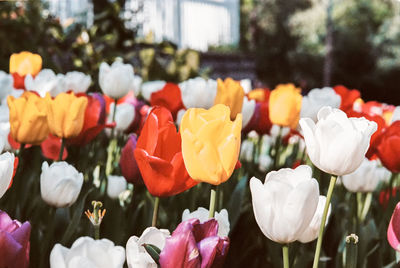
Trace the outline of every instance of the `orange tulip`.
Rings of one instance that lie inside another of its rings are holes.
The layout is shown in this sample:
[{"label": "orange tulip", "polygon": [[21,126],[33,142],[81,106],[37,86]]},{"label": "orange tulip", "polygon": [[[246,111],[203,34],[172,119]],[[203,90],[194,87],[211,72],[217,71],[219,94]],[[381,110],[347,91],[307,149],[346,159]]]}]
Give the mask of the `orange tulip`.
[{"label": "orange tulip", "polygon": [[240,82],[236,81],[231,78],[226,78],[224,82],[220,79],[217,80],[217,93],[213,104],[224,104],[229,107],[231,111],[230,117],[233,121],[235,119],[238,113],[241,113],[243,104],[243,99],[245,94]]}]

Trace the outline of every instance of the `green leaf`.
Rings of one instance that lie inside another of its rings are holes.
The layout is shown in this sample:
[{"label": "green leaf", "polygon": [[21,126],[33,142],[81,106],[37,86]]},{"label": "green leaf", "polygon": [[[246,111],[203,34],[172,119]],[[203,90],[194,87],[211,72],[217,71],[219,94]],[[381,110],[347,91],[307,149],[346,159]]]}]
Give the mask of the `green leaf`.
[{"label": "green leaf", "polygon": [[157,246],[150,244],[143,244],[142,246],[144,247],[147,252],[158,265],[159,265],[159,260],[161,251]]}]

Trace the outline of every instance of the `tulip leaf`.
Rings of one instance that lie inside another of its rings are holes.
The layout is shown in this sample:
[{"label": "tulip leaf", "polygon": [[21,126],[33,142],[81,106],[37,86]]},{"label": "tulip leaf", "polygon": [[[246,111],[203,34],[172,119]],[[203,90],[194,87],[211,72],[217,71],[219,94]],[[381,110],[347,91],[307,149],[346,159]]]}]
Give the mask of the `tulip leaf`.
[{"label": "tulip leaf", "polygon": [[159,264],[159,260],[161,251],[157,246],[150,244],[143,244],[142,246],[144,247],[147,252],[157,264]]},{"label": "tulip leaf", "polygon": [[236,186],[232,194],[227,207],[228,209],[229,216],[230,220],[231,230],[233,230],[235,225],[239,218],[241,212],[240,208],[242,207],[242,204],[244,197],[247,184],[247,177],[243,176],[239,181]]}]

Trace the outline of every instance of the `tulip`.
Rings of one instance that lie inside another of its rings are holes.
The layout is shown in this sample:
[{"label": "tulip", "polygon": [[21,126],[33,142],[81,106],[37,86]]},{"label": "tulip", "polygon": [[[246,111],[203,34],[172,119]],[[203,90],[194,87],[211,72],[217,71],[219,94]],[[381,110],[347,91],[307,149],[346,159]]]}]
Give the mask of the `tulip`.
[{"label": "tulip", "polygon": [[243,104],[241,113],[242,113],[243,118],[242,125],[242,130],[243,128],[244,130],[251,120],[256,110],[256,103],[254,100],[250,100],[245,96],[243,100]]},{"label": "tulip", "polygon": [[400,201],[396,206],[393,213],[388,227],[387,234],[387,239],[392,248],[399,252],[400,252]]},{"label": "tulip", "polygon": [[119,61],[115,61],[111,66],[104,62],[101,63],[99,71],[99,82],[102,92],[108,96],[112,98],[117,99],[124,97],[133,87],[134,79],[134,73],[132,65],[128,64],[124,64]]},{"label": "tulip", "polygon": [[117,199],[122,192],[126,189],[127,185],[127,183],[124,177],[122,176],[118,176],[110,175],[106,178],[108,179],[107,188],[107,194],[110,198],[115,199]]},{"label": "tulip", "polygon": [[353,109],[353,106],[356,100],[360,98],[360,92],[357,90],[356,89],[350,90],[345,87],[341,85],[339,85],[334,87],[335,92],[341,97],[341,102],[340,109],[345,112],[349,111]]},{"label": "tulip", "polygon": [[261,88],[257,88],[247,93],[248,98],[252,100],[256,100],[258,102],[264,102],[269,100],[270,90],[268,89]]},{"label": "tulip", "polygon": [[29,222],[26,222],[22,224],[17,220],[13,220],[8,216],[6,212],[0,210],[0,267],[15,268],[29,268],[29,256],[30,246],[29,237],[30,239],[31,226]]},{"label": "tulip", "polygon": [[[318,234],[320,229],[323,213],[324,208],[326,203],[326,197],[321,195],[318,202],[317,208],[311,221],[307,228],[303,232],[298,239],[301,243],[306,243],[310,242],[314,240],[318,237]],[[329,218],[331,211],[331,205],[329,205],[328,213],[327,217]],[[325,226],[327,225],[328,221],[325,221]]]},{"label": "tulip", "polygon": [[0,198],[4,195],[7,189],[8,189],[12,179],[14,168],[14,162],[15,158],[13,154],[7,152],[0,155]]},{"label": "tulip", "polygon": [[242,79],[241,81],[240,79],[240,84],[243,89],[243,90],[246,94],[250,92],[252,89],[252,84],[251,79]]},{"label": "tulip", "polygon": [[228,78],[223,81],[220,79],[217,80],[217,93],[215,97],[214,104],[224,104],[230,108],[231,112],[230,116],[233,121],[236,118],[237,114],[241,113],[243,104],[244,91],[239,82],[234,80],[230,78]]},{"label": "tulip", "polygon": [[154,196],[159,197],[175,195],[184,191],[198,184],[190,178],[183,161],[181,149],[181,138],[179,132],[177,132],[171,114],[166,108],[160,107],[156,107],[150,112],[141,132],[134,153],[136,161],[145,184],[149,192]]},{"label": "tulip", "polygon": [[245,161],[251,163],[253,159],[253,153],[255,148],[254,148],[255,146],[253,141],[247,139],[242,142],[240,152],[240,157],[241,161]]},{"label": "tulip", "polygon": [[77,199],[81,190],[83,183],[83,174],[78,172],[74,167],[66,162],[61,161],[59,162],[54,162],[49,166],[47,162],[43,162],[42,167],[42,171],[40,177],[40,186],[42,199],[47,203],[52,206],[58,207],[68,207],[72,205]]},{"label": "tulip", "polygon": [[[116,111],[114,119],[115,123],[115,129],[118,131],[123,132],[127,130],[135,120],[135,114],[136,114],[134,105],[130,103],[122,103],[117,105]],[[113,116],[113,112],[108,115],[107,122],[112,123]],[[115,103],[111,103],[110,106],[110,111],[114,111],[114,109]]]},{"label": "tulip", "polygon": [[140,94],[141,88],[141,87],[143,80],[140,76],[136,75],[134,75],[133,83],[133,87],[134,95],[137,96]]},{"label": "tulip", "polygon": [[269,116],[272,123],[282,126],[286,126],[295,129],[297,126],[299,121],[302,102],[301,89],[296,87],[292,84],[281,84],[276,87],[270,94],[269,99]]},{"label": "tulip", "polygon": [[127,243],[126,248],[126,256],[127,260],[128,268],[157,268],[157,264],[146,251],[143,244],[150,244],[155,246],[162,251],[165,245],[166,238],[170,236],[170,232],[166,229],[158,229],[154,227],[149,227],[145,229],[140,237],[134,236],[130,237]]},{"label": "tulip", "polygon": [[12,138],[19,143],[28,144],[39,144],[47,138],[49,131],[47,122],[46,105],[45,100],[30,92],[24,92],[21,97],[16,99],[12,96],[7,97],[7,101],[10,112],[10,133]]},{"label": "tulip", "polygon": [[92,81],[90,75],[87,75],[81,72],[75,71],[74,71],[66,73],[64,78],[67,90],[71,90],[75,93],[85,93],[88,89]]},{"label": "tulip", "polygon": [[333,108],[339,108],[340,106],[341,99],[340,95],[336,94],[332,88],[328,87],[321,88],[323,89],[316,88],[311,90],[307,95],[303,97],[301,110],[300,115],[301,118],[308,117],[312,119],[315,123],[317,120],[317,115],[319,110],[324,106],[329,106]]},{"label": "tulip", "polygon": [[393,111],[391,119],[390,124],[396,121],[399,121],[400,119],[400,106],[396,106],[395,110]]},{"label": "tulip", "polygon": [[134,151],[137,145],[137,139],[136,135],[131,134],[128,138],[128,140],[124,147],[122,148],[121,153],[119,165],[121,170],[121,172],[125,179],[129,182],[135,184],[143,184],[143,181],[140,175],[140,171],[139,170],[138,165],[134,156]]},{"label": "tulip", "polygon": [[47,120],[50,131],[50,133],[60,138],[71,138],[75,137],[79,135],[83,127],[85,114],[85,110],[87,106],[88,102],[87,98],[83,97],[77,97],[72,93],[60,93],[56,98],[52,99],[49,94],[46,95],[47,111]]},{"label": "tulip", "polygon": [[178,111],[184,107],[182,101],[181,92],[177,84],[171,83],[166,83],[164,87],[160,90],[151,94],[150,102],[151,106],[161,106],[167,108],[171,113],[174,119],[176,119],[176,118]]},{"label": "tulip", "polygon": [[178,226],[172,234],[172,236],[166,239],[165,247],[161,252],[159,261],[162,268],[189,267],[200,267],[204,268],[217,267],[223,267],[223,264],[229,249],[229,237],[220,237],[217,235],[218,231],[218,224],[216,220],[212,219],[204,223],[200,223],[199,219],[190,219],[179,224]]},{"label": "tulip", "polygon": [[386,128],[378,138],[376,142],[377,154],[383,165],[392,172],[396,173],[400,172],[400,160],[399,156],[400,152],[400,121],[395,121],[387,128]]},{"label": "tulip", "polygon": [[312,176],[312,171],[310,167],[305,165],[301,165],[295,169],[285,168],[278,171],[272,171],[267,174],[264,184],[259,180],[254,177],[250,180],[250,187],[252,198],[252,203],[256,221],[265,236],[274,241],[283,244],[291,243],[299,239],[310,224],[318,205],[319,199],[319,189],[318,182]]},{"label": "tulip", "polygon": [[[62,146],[62,139],[61,139],[50,134],[46,140],[41,143],[41,148],[43,156],[47,158],[55,161],[59,160],[60,151]],[[66,148],[63,148],[63,154],[61,160],[65,160],[68,156],[68,152],[67,152]]]},{"label": "tulip", "polygon": [[206,80],[206,79],[199,77],[187,80],[179,84],[179,88],[181,89],[182,99],[184,105],[186,109],[193,108],[200,108],[209,109],[214,105],[214,101],[217,93],[217,81],[210,79]]},{"label": "tulip", "polygon": [[37,74],[34,78],[30,75],[25,76],[25,88],[30,91],[34,91],[44,98],[47,93],[54,97],[63,92],[67,92],[67,86],[64,75],[60,74],[56,74],[50,69],[44,69]]},{"label": "tulip", "polygon": [[353,172],[349,174],[341,176],[341,180],[346,189],[352,192],[370,192],[374,191],[381,182],[389,182],[391,175],[390,171],[383,167],[379,165],[379,160],[369,160],[365,158],[359,168],[358,168]]},{"label": "tulip", "polygon": [[229,179],[234,169],[239,156],[241,135],[242,117],[239,113],[234,121],[230,121],[230,108],[224,105],[218,104],[208,110],[197,108],[192,108],[186,111],[182,119],[180,130],[182,137],[182,151],[184,162],[190,176],[195,180],[199,182],[206,182],[214,185],[218,185]]},{"label": "tulip", "polygon": [[107,268],[122,268],[125,261],[125,249],[120,246],[115,246],[113,242],[107,239],[95,240],[90,237],[85,236],[79,238],[72,244],[71,248],[67,248],[59,244],[55,244],[50,254],[50,268],[86,267]]},{"label": "tulip", "polygon": [[[219,228],[218,229],[218,236],[220,237],[224,237],[228,236],[230,229],[230,224],[228,215],[228,211],[226,209],[222,209],[219,213],[215,211],[215,215],[214,217],[215,219],[218,223]],[[209,210],[205,208],[201,207],[198,208],[198,209],[192,212],[190,212],[188,208],[183,211],[182,218],[182,222],[186,221],[190,219],[196,219],[200,220],[200,223],[204,223],[209,220]]]},{"label": "tulip", "polygon": [[351,173],[359,167],[363,160],[368,149],[371,136],[377,129],[376,123],[363,118],[348,118],[344,112],[338,109],[333,109],[330,107],[322,107],[318,113],[318,122],[315,124],[313,120],[308,118],[301,118],[300,125],[304,135],[308,155],[315,166],[324,171],[330,174],[337,175],[343,175]]},{"label": "tulip", "polygon": [[21,77],[25,76],[29,74],[33,76],[34,76],[39,73],[42,67],[42,59],[40,55],[32,53],[25,51],[21,52],[12,54],[10,58],[10,62],[9,71],[11,74],[16,73]]},{"label": "tulip", "polygon": [[146,101],[150,101],[151,97],[152,94],[157,92],[163,89],[166,84],[166,82],[161,80],[156,80],[154,81],[150,81],[142,83],[141,88],[141,93],[143,97]]},{"label": "tulip", "polygon": [[13,79],[12,75],[10,75],[3,71],[0,71],[0,105],[6,97],[13,91]]}]

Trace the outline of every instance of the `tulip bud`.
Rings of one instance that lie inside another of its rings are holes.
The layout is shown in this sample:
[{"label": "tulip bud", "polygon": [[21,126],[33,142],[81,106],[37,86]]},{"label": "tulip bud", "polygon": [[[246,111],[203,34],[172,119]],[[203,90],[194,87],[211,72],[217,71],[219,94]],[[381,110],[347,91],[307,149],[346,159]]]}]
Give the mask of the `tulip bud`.
[{"label": "tulip bud", "polygon": [[0,155],[0,198],[1,198],[9,187],[13,175],[14,167],[14,162],[15,158],[13,154],[7,152]]},{"label": "tulip bud", "polygon": [[83,182],[83,174],[78,172],[74,167],[66,162],[62,161],[63,162],[54,162],[49,166],[47,162],[43,162],[42,167],[42,172],[40,178],[40,183],[41,195],[43,200],[50,205],[57,207],[64,207],[71,206],[77,199],[81,190]]},{"label": "tulip bud", "polygon": [[107,194],[110,198],[115,199],[116,199],[120,196],[118,195],[125,190],[127,186],[127,183],[124,177],[120,176],[117,176],[109,175],[107,179],[108,179],[107,190]]},{"label": "tulip bud", "polygon": [[134,78],[134,73],[132,65],[128,64],[124,64],[119,61],[115,61],[111,66],[104,62],[101,63],[99,71],[99,82],[102,92],[108,96],[114,99],[118,99],[123,97],[133,88]]}]

